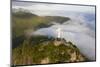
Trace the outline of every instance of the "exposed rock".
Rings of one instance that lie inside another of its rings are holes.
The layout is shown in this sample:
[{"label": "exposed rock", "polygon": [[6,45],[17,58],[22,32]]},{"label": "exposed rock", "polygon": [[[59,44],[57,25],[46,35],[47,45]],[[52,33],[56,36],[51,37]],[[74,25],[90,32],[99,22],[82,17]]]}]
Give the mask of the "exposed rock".
[{"label": "exposed rock", "polygon": [[71,56],[70,61],[73,62],[77,60],[77,56],[75,51],[74,53],[71,53]]},{"label": "exposed rock", "polygon": [[42,61],[41,59],[41,64],[45,64],[49,63],[49,58],[47,57],[46,59],[45,57]]}]

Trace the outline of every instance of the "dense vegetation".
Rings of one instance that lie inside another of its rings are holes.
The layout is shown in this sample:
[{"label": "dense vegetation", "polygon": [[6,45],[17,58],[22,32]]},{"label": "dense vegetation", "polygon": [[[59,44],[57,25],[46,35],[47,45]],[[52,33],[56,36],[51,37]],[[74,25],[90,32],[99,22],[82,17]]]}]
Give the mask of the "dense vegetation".
[{"label": "dense vegetation", "polygon": [[37,36],[33,37],[27,40],[23,40],[25,41],[17,47],[18,48],[13,49],[13,52],[12,59],[13,57],[12,61],[13,59],[13,64],[18,65],[34,64],[39,64],[52,63],[56,63],[69,62],[73,62],[86,61],[87,59],[80,53],[78,48],[70,42],[66,42],[66,44],[63,43],[58,45],[58,46],[55,45],[56,39],[52,38],[49,38],[45,36]]}]

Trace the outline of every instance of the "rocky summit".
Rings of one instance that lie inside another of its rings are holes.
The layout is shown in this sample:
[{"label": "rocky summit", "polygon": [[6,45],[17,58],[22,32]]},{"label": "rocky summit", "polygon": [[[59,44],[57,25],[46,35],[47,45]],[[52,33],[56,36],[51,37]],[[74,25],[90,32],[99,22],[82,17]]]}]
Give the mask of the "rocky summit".
[{"label": "rocky summit", "polygon": [[11,62],[15,65],[20,65],[35,64],[44,64],[59,63],[63,63],[74,62],[87,61],[87,59],[84,55],[80,53],[80,51],[73,43],[68,41],[68,43],[65,39],[55,38],[49,38],[45,36],[36,36],[32,37],[28,40],[24,40],[22,44],[21,44],[17,47],[13,49],[13,54],[12,52],[13,56],[12,55],[13,59],[12,58],[13,62]]}]

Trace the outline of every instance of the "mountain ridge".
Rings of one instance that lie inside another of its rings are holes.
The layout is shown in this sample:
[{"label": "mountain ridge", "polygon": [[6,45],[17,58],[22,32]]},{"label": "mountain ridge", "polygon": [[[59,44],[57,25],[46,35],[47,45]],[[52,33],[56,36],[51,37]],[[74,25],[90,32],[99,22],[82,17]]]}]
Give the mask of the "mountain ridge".
[{"label": "mountain ridge", "polygon": [[59,63],[63,63],[74,62],[87,61],[87,58],[83,55],[81,54],[79,50],[74,44],[70,42],[66,42],[66,40],[57,38],[56,39],[51,37],[52,38],[49,38],[45,36],[36,36],[38,37],[34,36],[37,38],[32,37],[34,38],[32,39],[28,41],[29,40],[24,40],[24,41],[21,45],[14,49],[13,50],[13,64],[16,65],[20,65],[35,64],[44,64]]}]

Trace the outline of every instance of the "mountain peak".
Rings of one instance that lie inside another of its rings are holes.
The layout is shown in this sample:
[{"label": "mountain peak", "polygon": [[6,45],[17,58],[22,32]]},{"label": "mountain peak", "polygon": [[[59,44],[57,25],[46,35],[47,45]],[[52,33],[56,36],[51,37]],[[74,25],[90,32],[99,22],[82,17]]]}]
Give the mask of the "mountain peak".
[{"label": "mountain peak", "polygon": [[63,38],[56,38],[54,41],[54,45],[57,46],[61,45],[66,43],[66,40]]},{"label": "mountain peak", "polygon": [[[29,64],[41,64],[56,63],[75,62],[83,61],[87,61],[86,57],[83,56],[80,52],[78,48],[71,42],[67,42],[65,39],[61,38],[49,38],[45,36],[35,36],[33,37],[32,37],[31,41],[29,41],[25,40],[22,44],[13,50],[13,62],[15,65],[26,64],[24,65]],[[24,57],[25,58],[20,58],[20,57]],[[25,60],[26,59],[28,60]],[[17,62],[18,61],[20,62]]]}]

